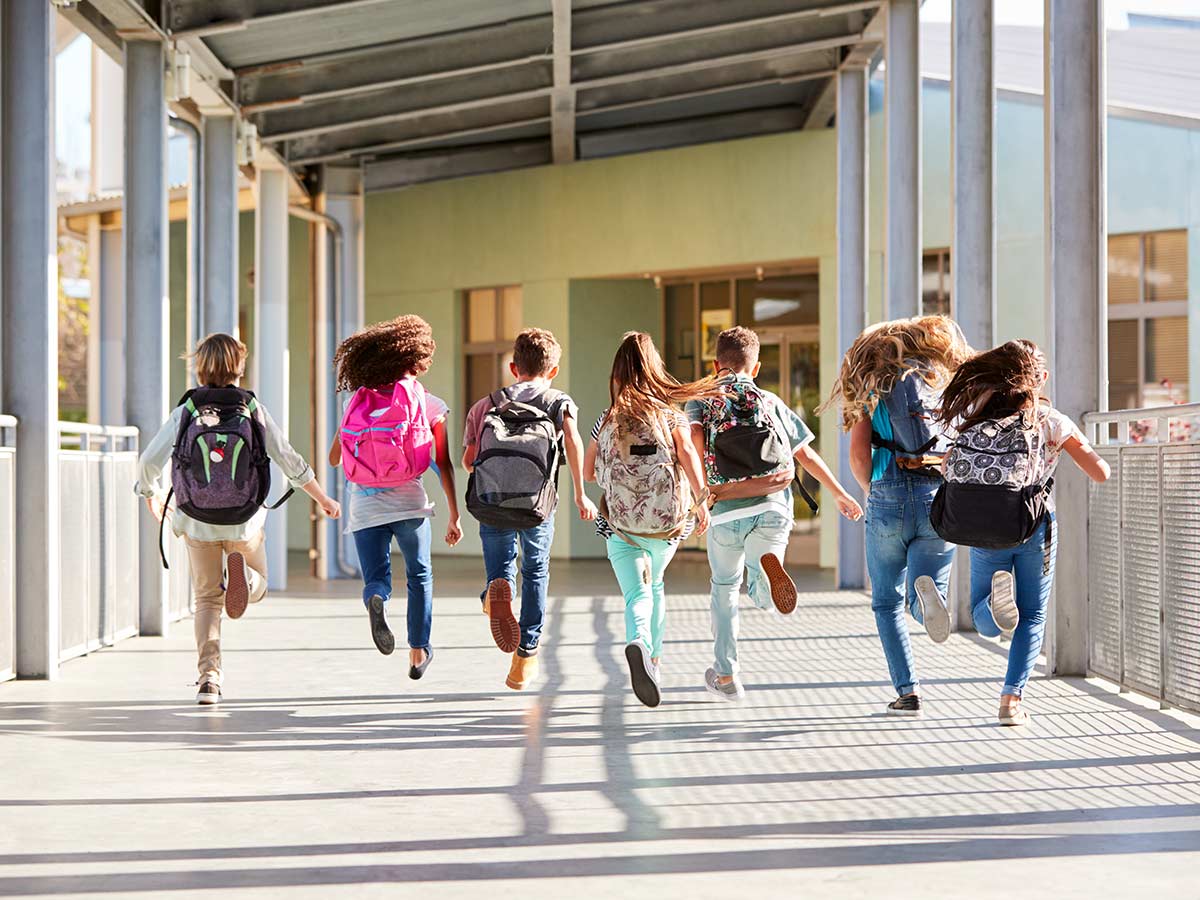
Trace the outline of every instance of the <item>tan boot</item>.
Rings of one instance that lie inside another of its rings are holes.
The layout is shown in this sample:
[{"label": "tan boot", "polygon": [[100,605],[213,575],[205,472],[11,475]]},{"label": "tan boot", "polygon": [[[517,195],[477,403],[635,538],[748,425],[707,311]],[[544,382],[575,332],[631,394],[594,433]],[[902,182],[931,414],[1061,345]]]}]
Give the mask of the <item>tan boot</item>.
[{"label": "tan boot", "polygon": [[514,652],[509,673],[506,679],[506,685],[511,689],[518,691],[524,690],[534,683],[537,677],[539,665],[537,656],[524,657]]},{"label": "tan boot", "polygon": [[512,587],[506,579],[500,578],[492,581],[488,586],[483,606],[484,613],[489,619],[490,629],[493,639],[500,650],[506,653],[512,653],[517,649],[520,639],[520,630],[519,625],[512,611]]}]

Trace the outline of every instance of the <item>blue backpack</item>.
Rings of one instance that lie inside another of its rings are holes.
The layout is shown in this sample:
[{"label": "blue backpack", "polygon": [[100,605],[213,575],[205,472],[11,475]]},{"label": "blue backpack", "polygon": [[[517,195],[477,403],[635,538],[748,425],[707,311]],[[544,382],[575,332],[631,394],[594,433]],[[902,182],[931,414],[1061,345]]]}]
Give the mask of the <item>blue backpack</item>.
[{"label": "blue backpack", "polygon": [[940,476],[941,463],[949,448],[945,428],[936,419],[936,407],[940,400],[938,393],[927,384],[918,369],[907,373],[882,400],[890,420],[893,434],[889,440],[872,429],[872,446],[887,450],[894,454],[896,466],[903,471]]}]

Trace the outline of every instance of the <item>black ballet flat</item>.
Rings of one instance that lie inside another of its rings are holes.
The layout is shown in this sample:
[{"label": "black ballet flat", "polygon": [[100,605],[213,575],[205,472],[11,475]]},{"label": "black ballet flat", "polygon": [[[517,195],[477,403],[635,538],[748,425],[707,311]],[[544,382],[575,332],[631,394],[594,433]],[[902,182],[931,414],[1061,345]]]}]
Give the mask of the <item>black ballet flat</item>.
[{"label": "black ballet flat", "polygon": [[420,666],[410,666],[409,673],[410,680],[418,680],[422,678],[430,664],[433,657],[433,652],[432,647],[425,648],[426,658]]}]

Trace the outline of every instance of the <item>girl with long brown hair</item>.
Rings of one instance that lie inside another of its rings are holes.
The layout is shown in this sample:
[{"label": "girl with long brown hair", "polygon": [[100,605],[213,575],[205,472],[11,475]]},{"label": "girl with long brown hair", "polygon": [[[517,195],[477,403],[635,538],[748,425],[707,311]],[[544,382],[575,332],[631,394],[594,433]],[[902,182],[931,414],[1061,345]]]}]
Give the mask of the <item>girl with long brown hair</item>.
[{"label": "girl with long brown hair", "polygon": [[[1043,353],[1032,341],[1015,340],[974,356],[960,367],[943,393],[940,421],[957,428],[959,436],[944,460],[948,485],[1015,485],[1049,495],[1055,468],[1063,450],[1092,481],[1103,482],[1110,476],[1108,464],[1096,454],[1076,425],[1041,396],[1049,375]],[[970,590],[975,630],[987,637],[1011,634],[1007,671],[1001,695],[999,722],[1003,725],[1024,725],[1030,718],[1020,705],[1023,689],[1036,662],[1044,636],[1046,610],[1053,578],[1057,539],[1052,499],[1047,495],[1045,509],[1029,537],[1018,546],[1005,549],[970,548]],[[973,489],[970,517],[985,522],[1003,514],[986,506],[987,486]]]},{"label": "girl with long brown hair", "polygon": [[694,531],[702,534],[708,527],[707,489],[701,461],[690,437],[688,422],[679,409],[679,404],[712,396],[716,388],[711,380],[681,384],[666,371],[662,358],[648,333],[631,331],[624,336],[614,358],[610,379],[610,404],[595,423],[584,461],[584,478],[602,485],[606,493],[596,522],[598,535],[605,539],[608,556],[625,599],[626,654],[634,693],[646,706],[655,707],[661,701],[660,668],[665,620],[665,572],[680,542]]},{"label": "girl with long brown hair", "polygon": [[850,433],[850,465],[866,497],[866,557],[872,592],[872,608],[897,698],[885,710],[892,715],[921,716],[922,704],[905,614],[907,608],[936,643],[947,639],[950,629],[949,611],[944,601],[954,549],[933,530],[928,511],[941,480],[937,470],[947,446],[945,430],[935,419],[943,389],[971,351],[956,323],[942,315],[888,321],[867,329],[854,341],[845,356],[833,392],[821,409],[840,405],[843,429]]}]

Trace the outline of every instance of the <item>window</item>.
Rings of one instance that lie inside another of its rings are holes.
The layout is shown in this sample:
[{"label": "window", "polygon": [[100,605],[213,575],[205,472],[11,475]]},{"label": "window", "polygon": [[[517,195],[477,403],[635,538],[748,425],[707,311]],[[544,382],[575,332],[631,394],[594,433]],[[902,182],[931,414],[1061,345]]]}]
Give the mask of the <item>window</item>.
[{"label": "window", "polygon": [[925,252],[923,259],[922,284],[922,315],[951,315],[950,251],[946,249]]},{"label": "window", "polygon": [[464,344],[465,372],[465,408],[479,399],[512,381],[509,365],[512,359],[513,340],[522,327],[522,289],[518,286],[467,290],[464,296],[465,339]]},{"label": "window", "polygon": [[1187,259],[1187,231],[1178,230],[1109,236],[1108,243],[1108,326],[1109,408],[1114,409],[1161,406],[1185,402],[1188,396]]}]

